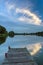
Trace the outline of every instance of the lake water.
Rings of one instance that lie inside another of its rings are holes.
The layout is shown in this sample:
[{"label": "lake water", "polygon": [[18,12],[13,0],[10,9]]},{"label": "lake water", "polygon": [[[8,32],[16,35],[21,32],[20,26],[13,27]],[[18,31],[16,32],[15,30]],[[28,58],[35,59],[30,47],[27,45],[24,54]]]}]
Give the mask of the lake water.
[{"label": "lake water", "polygon": [[30,54],[34,57],[35,61],[39,64],[37,65],[43,65],[43,37],[37,36],[33,36],[27,35],[25,36],[21,35],[17,35],[12,38],[8,37],[7,37],[6,41],[2,44],[0,46],[0,65],[1,65],[1,64],[3,61],[5,57],[5,54],[8,50],[8,46],[10,46],[14,48],[17,47],[25,47],[29,50]]}]

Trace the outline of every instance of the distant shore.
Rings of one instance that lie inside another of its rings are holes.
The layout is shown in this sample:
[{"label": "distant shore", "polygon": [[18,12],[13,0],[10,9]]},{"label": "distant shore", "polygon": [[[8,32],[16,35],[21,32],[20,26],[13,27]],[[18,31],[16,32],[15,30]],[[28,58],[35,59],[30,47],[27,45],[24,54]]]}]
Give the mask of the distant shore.
[{"label": "distant shore", "polygon": [[32,35],[43,36],[43,30],[42,32],[30,33],[14,33],[14,35]]},{"label": "distant shore", "polygon": [[12,32],[14,33],[9,33],[11,34],[7,33],[0,34],[0,37],[4,37],[9,36],[13,37],[15,35],[32,35],[43,36],[43,32],[31,33],[16,33]]},{"label": "distant shore", "polygon": [[32,35],[43,36],[43,31],[34,33],[24,33],[26,32],[22,33],[16,33],[13,31],[8,32],[5,27],[4,27],[0,25],[0,37],[5,37],[9,36],[10,37],[14,37],[14,35]]}]

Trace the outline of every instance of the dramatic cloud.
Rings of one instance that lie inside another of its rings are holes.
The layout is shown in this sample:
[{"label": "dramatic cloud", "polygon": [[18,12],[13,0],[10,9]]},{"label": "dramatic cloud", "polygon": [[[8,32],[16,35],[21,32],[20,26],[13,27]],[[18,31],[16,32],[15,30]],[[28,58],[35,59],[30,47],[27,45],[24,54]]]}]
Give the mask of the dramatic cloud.
[{"label": "dramatic cloud", "polygon": [[37,24],[30,18],[25,17],[21,17],[17,19],[19,20],[19,21],[28,23],[32,24],[39,25],[38,21]]},{"label": "dramatic cloud", "polygon": [[[15,21],[13,20],[18,21],[30,24],[38,25],[42,25],[42,21],[39,16],[38,17],[35,13],[34,15],[34,11],[33,13],[28,7],[27,9],[22,7],[22,8],[16,6],[15,3],[11,3],[7,2],[6,1],[5,6],[6,7],[8,14],[9,19],[11,17],[12,20]],[[21,14],[20,16],[18,15]]]},{"label": "dramatic cloud", "polygon": [[21,21],[26,21],[26,22],[38,25],[40,25],[42,21],[41,20],[38,16],[30,11],[31,10],[25,9],[21,9],[17,8],[16,11],[18,13],[22,13],[28,15],[26,16],[30,16],[30,19],[26,17],[27,18],[21,17],[18,19]]}]

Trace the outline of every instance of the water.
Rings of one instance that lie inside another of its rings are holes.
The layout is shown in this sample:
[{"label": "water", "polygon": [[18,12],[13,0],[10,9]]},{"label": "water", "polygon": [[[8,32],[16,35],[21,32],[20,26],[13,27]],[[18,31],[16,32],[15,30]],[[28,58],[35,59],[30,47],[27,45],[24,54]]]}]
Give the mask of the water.
[{"label": "water", "polygon": [[[30,35],[28,36],[27,34],[26,36],[22,36],[22,35],[14,36],[13,38],[8,37],[3,40],[2,40],[2,42],[0,42],[0,43],[2,43],[2,44],[0,45],[0,65],[2,64],[3,61],[4,61],[4,58],[5,58],[5,54],[8,51],[8,46],[14,47],[15,48],[15,47],[27,47],[28,50],[29,50],[30,54],[33,56],[36,62],[38,63],[38,65],[43,65],[43,37],[40,37],[40,36],[31,36]],[[16,22],[16,23],[11,23],[11,22],[0,22],[0,25],[4,26],[9,33],[9,31],[13,31],[17,33],[17,32],[24,33],[25,32],[29,33],[30,32],[42,31],[43,30],[43,26],[33,26],[33,25],[27,25],[22,23],[22,24],[20,23],[19,24]],[[0,40],[1,41],[1,40]],[[2,42],[3,42],[3,43]]]},{"label": "water", "polygon": [[32,56],[33,56],[35,60],[39,65],[43,65],[43,37],[33,36],[28,35],[24,36],[23,35],[19,35],[17,36],[12,37],[14,38],[7,37],[7,38],[4,43],[0,45],[0,56],[1,60],[0,58],[0,65],[1,65],[1,64],[4,60],[5,56],[5,54],[8,50],[8,46],[15,47],[13,48],[18,47],[27,47],[27,48]]}]

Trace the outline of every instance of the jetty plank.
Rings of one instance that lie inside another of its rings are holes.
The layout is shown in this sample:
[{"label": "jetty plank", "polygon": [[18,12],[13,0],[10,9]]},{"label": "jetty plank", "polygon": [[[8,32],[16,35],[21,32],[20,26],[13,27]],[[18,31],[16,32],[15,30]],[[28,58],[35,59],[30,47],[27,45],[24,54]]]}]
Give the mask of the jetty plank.
[{"label": "jetty plank", "polygon": [[26,48],[9,48],[8,52],[5,54],[5,58],[3,63],[1,64],[4,65],[37,65],[37,64],[34,60],[32,56],[30,54]]}]

